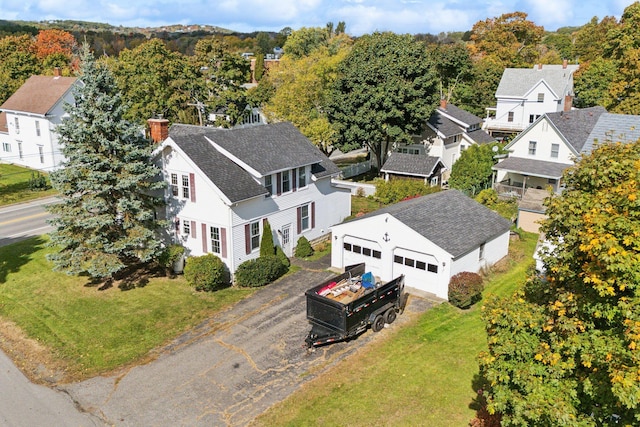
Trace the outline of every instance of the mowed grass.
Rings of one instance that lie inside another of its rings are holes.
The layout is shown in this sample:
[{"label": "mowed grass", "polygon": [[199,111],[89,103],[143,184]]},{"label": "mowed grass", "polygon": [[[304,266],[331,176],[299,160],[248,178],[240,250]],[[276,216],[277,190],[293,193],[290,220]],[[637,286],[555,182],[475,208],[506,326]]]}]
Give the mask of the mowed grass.
[{"label": "mowed grass", "polygon": [[[272,408],[255,421],[254,425],[269,426],[464,426],[475,416],[475,402],[478,370],[477,355],[486,348],[486,337],[481,317],[482,301],[468,310],[460,310],[444,303],[426,312],[409,325],[399,329],[390,329],[376,338],[375,342],[306,384],[288,399]],[[485,300],[489,295],[508,296],[525,280],[527,268],[531,266],[537,235],[525,234],[523,240],[511,242],[510,257],[489,275],[485,284]]]},{"label": "mowed grass", "polygon": [[18,243],[0,248],[0,317],[15,323],[31,338],[48,347],[66,366],[67,380],[84,378],[141,360],[152,350],[253,292],[249,289],[229,288],[212,293],[195,292],[181,276],[173,279],[162,277],[152,278],[143,286],[124,291],[116,287],[103,290],[88,285],[88,278],[68,275],[52,271],[52,265],[44,257],[53,249],[47,248],[45,238],[37,237]]},{"label": "mowed grass", "polygon": [[57,194],[56,190],[50,189],[43,191],[33,191],[29,189],[29,181],[34,171],[30,169],[19,166],[7,164],[0,164],[0,206],[32,200]]}]

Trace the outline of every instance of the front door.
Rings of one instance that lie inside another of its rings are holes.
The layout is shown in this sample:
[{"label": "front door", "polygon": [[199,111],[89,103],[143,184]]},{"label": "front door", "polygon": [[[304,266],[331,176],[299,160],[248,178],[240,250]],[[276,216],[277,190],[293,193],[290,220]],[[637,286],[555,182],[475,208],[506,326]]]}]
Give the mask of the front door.
[{"label": "front door", "polygon": [[291,228],[291,224],[287,224],[282,227],[281,232],[282,233],[281,238],[281,246],[283,250],[283,251],[288,257],[292,257],[291,249],[290,232]]}]

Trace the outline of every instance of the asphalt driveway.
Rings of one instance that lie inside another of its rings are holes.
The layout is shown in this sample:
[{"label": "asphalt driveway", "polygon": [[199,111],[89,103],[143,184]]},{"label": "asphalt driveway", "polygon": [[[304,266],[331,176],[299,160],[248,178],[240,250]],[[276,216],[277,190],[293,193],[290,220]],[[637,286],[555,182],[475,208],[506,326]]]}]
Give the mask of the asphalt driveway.
[{"label": "asphalt driveway", "polygon": [[[304,291],[314,284],[327,279],[334,274],[325,270],[326,259],[318,263],[305,264],[302,270],[262,289],[238,304],[231,310],[221,313],[159,351],[155,361],[106,377],[98,377],[79,383],[69,384],[62,387],[82,409],[95,415],[111,425],[121,426],[245,426],[272,405],[284,399],[306,382],[337,361],[351,354],[378,335],[368,331],[353,341],[322,347],[311,353],[306,350],[304,339],[309,330],[306,314]],[[390,328],[400,327],[409,317],[437,304],[436,300],[412,296],[405,312]]]}]

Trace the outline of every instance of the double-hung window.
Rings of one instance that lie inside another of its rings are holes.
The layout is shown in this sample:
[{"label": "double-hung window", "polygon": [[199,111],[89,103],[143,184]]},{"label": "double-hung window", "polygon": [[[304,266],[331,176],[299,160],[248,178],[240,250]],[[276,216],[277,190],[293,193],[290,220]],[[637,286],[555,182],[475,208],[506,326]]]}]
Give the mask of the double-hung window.
[{"label": "double-hung window", "polygon": [[175,173],[171,173],[170,180],[171,178],[171,192],[174,197],[176,197],[179,195],[178,184],[178,175]]},{"label": "double-hung window", "polygon": [[298,188],[301,188],[306,186],[306,169],[305,167],[301,167],[299,168],[298,169]]},{"label": "double-hung window", "polygon": [[191,234],[190,221],[186,220],[183,220],[182,223],[183,226],[182,229],[184,235],[188,236]]},{"label": "double-hung window", "polygon": [[265,176],[265,187],[270,195],[274,194],[273,193],[273,188],[272,175],[269,175]]},{"label": "double-hung window", "polygon": [[182,175],[182,197],[188,199],[189,199],[190,195],[190,189],[189,176],[187,175]]},{"label": "double-hung window", "polygon": [[536,150],[537,142],[535,141],[529,141],[529,145],[528,154],[530,155],[534,155],[536,154]]},{"label": "double-hung window", "polygon": [[259,222],[253,222],[250,226],[250,230],[251,234],[250,236],[251,250],[253,250],[259,248],[260,242],[260,231]]},{"label": "double-hung window", "polygon": [[537,101],[540,103],[544,102],[544,95],[546,94],[542,93],[538,93],[537,97]]},{"label": "double-hung window", "polygon": [[290,192],[291,188],[291,178],[290,180],[291,175],[289,170],[287,170],[282,172],[281,177],[281,183],[282,193]]},{"label": "double-hung window", "polygon": [[310,228],[310,220],[309,209],[309,205],[305,205],[301,206],[301,230],[306,230]]},{"label": "double-hung window", "polygon": [[558,158],[559,156],[559,144],[551,144],[551,158]]},{"label": "double-hung window", "polygon": [[210,235],[212,252],[216,254],[220,254],[221,252],[221,247],[220,228],[216,227],[210,227]]},{"label": "double-hung window", "polygon": [[40,122],[36,120],[35,122],[36,136],[41,136],[40,123]]}]

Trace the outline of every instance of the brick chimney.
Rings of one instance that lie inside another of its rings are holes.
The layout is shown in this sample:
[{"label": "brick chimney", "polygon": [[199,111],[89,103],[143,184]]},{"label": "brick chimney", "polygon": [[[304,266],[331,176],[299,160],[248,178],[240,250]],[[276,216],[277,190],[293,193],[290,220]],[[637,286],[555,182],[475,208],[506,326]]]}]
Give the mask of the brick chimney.
[{"label": "brick chimney", "polygon": [[61,71],[60,67],[54,67],[53,71],[54,75],[54,77],[61,77]]},{"label": "brick chimney", "polygon": [[543,65],[542,63],[538,63],[537,66],[538,70],[542,70],[543,69]]},{"label": "brick chimney", "polygon": [[447,100],[443,98],[441,99],[440,100],[440,108],[444,110],[446,110],[447,106]]},{"label": "brick chimney", "polygon": [[150,136],[151,140],[155,143],[160,143],[167,139],[169,134],[168,130],[169,126],[169,122],[167,119],[163,119],[149,119],[148,123],[150,131]]},{"label": "brick chimney", "polygon": [[565,69],[566,69],[568,64],[568,60],[566,59],[563,60],[562,68]]},{"label": "brick chimney", "polygon": [[572,104],[573,96],[569,95],[566,95],[565,98],[564,102],[564,106],[563,110],[566,111],[571,111],[572,108]]}]

